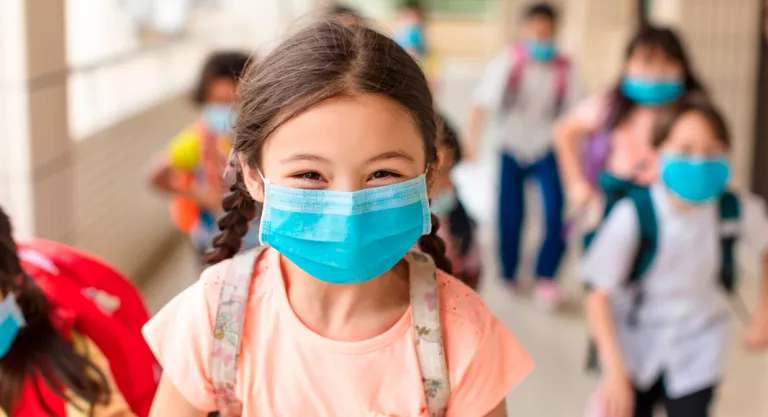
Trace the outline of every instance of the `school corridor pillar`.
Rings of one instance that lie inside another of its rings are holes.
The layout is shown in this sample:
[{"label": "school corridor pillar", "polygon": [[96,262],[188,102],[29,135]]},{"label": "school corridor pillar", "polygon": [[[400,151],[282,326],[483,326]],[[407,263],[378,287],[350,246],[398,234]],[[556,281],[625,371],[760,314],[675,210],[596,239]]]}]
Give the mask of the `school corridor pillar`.
[{"label": "school corridor pillar", "polygon": [[750,184],[754,145],[754,132],[757,98],[757,79],[759,52],[761,5],[758,1],[680,0],[656,0],[651,2],[650,13],[652,23],[671,25],[679,30],[683,36],[694,65],[712,97],[725,114],[730,125],[733,141],[734,185],[746,189]]},{"label": "school corridor pillar", "polygon": [[0,4],[0,205],[12,215],[18,237],[33,236],[67,242],[72,240],[73,221],[72,210],[72,147],[68,132],[67,107],[67,72],[65,44],[65,0],[2,0]]}]

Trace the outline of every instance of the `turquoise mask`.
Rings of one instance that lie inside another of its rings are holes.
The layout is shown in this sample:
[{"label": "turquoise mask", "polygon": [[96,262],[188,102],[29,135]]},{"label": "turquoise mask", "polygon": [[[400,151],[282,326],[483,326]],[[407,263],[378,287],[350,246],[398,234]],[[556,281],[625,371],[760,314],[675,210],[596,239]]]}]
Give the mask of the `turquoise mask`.
[{"label": "turquoise mask", "polygon": [[222,104],[210,104],[205,106],[203,113],[203,119],[206,126],[211,132],[217,135],[224,136],[231,134],[235,119],[234,112],[231,106]]},{"label": "turquoise mask", "polygon": [[674,194],[684,201],[694,204],[704,204],[720,196],[725,191],[730,175],[730,166],[728,160],[723,156],[704,158],[670,154],[661,154],[661,178],[664,185]]},{"label": "turquoise mask", "polygon": [[547,42],[531,40],[526,43],[527,52],[530,58],[536,61],[545,62],[549,62],[556,56],[557,52],[556,45],[552,42]]},{"label": "turquoise mask", "polygon": [[23,315],[19,307],[13,294],[8,294],[0,304],[0,359],[4,358],[7,354],[20,330],[26,325]]},{"label": "turquoise mask", "polygon": [[629,76],[625,76],[621,85],[622,92],[627,98],[640,105],[653,107],[666,104],[676,99],[682,95],[685,89],[683,81],[679,79],[667,80],[653,80]]},{"label": "turquoise mask", "polygon": [[404,257],[422,235],[428,235],[431,230],[431,217],[429,209],[425,176],[421,175],[414,179],[397,184],[351,192],[299,189],[277,186],[264,179],[265,197],[262,215],[260,233],[261,242],[272,247],[307,273],[322,281],[335,284],[354,284],[366,282],[386,272]]},{"label": "turquoise mask", "polygon": [[431,210],[434,214],[439,215],[447,215],[456,207],[458,203],[458,199],[455,190],[452,189],[448,189],[435,195],[432,199],[430,205]]}]

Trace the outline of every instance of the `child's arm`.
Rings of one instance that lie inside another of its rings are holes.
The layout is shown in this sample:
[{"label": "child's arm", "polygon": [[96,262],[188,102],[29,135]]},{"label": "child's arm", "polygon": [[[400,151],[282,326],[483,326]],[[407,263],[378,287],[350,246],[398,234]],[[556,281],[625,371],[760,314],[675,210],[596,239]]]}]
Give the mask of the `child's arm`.
[{"label": "child's arm", "polygon": [[488,111],[483,106],[473,105],[470,111],[467,123],[467,127],[464,136],[464,142],[463,146],[464,150],[464,159],[468,161],[476,161],[478,150],[485,125],[486,124]]},{"label": "child's arm", "polygon": [[150,413],[149,417],[165,417],[169,416],[180,417],[205,417],[208,413],[199,410],[192,405],[188,401],[179,391],[170,379],[163,375],[158,388]]},{"label": "child's arm", "polygon": [[476,159],[489,114],[500,107],[505,94],[510,71],[514,64],[510,53],[505,49],[491,61],[485,69],[478,85],[473,94],[466,130],[463,135],[464,160],[472,161]]},{"label": "child's arm", "polygon": [[752,351],[762,351],[768,349],[768,254],[765,254],[763,262],[762,275],[762,279],[757,311],[754,316],[746,337],[745,344],[747,348]]}]

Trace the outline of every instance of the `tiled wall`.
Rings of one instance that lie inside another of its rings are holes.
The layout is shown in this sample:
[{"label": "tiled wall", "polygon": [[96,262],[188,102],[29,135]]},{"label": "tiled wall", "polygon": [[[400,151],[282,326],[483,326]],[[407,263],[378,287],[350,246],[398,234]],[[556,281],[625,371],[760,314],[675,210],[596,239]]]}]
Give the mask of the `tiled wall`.
[{"label": "tiled wall", "polygon": [[75,199],[74,225],[76,231],[74,242],[78,247],[100,255],[125,272],[133,276],[147,267],[163,254],[174,237],[180,237],[170,225],[167,201],[150,190],[147,183],[147,171],[151,161],[161,151],[171,138],[193,119],[194,113],[185,96],[176,96],[140,114],[74,144],[74,177]]}]

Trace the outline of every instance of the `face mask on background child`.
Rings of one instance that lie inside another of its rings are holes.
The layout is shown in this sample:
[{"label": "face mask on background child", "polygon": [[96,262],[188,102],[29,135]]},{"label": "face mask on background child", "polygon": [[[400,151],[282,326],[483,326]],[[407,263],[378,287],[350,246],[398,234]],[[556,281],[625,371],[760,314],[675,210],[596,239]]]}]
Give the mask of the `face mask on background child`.
[{"label": "face mask on background child", "polygon": [[0,304],[0,359],[2,359],[9,351],[20,329],[24,327],[26,323],[14,295],[8,294]]},{"label": "face mask on background child", "polygon": [[621,86],[622,93],[631,100],[640,105],[647,106],[660,106],[676,99],[681,96],[685,89],[684,82],[680,79],[675,79],[659,80],[627,75],[623,78]]},{"label": "face mask on background child", "polygon": [[235,120],[233,108],[229,105],[223,104],[207,104],[203,111],[203,119],[207,128],[213,133],[220,136],[231,134],[233,125]]},{"label": "face mask on background child", "polygon": [[261,225],[261,242],[271,246],[307,273],[322,281],[337,284],[352,284],[366,282],[386,272],[402,259],[422,235],[427,235],[432,231],[425,176],[421,175],[415,179],[391,185],[351,192],[289,188],[275,185],[264,179],[265,195]]},{"label": "face mask on background child", "polygon": [[430,203],[430,208],[433,213],[437,215],[445,215],[449,213],[457,206],[458,202],[456,191],[450,188],[436,194],[432,199]]},{"label": "face mask on background child", "polygon": [[556,46],[553,42],[549,41],[529,40],[526,44],[528,54],[533,61],[545,62],[549,62],[556,56],[557,52]]},{"label": "face mask on background child", "polygon": [[666,153],[662,153],[661,158],[661,175],[663,184],[674,194],[681,199],[692,204],[704,204],[718,197],[725,191],[730,175],[730,166],[726,156],[700,157]]}]

